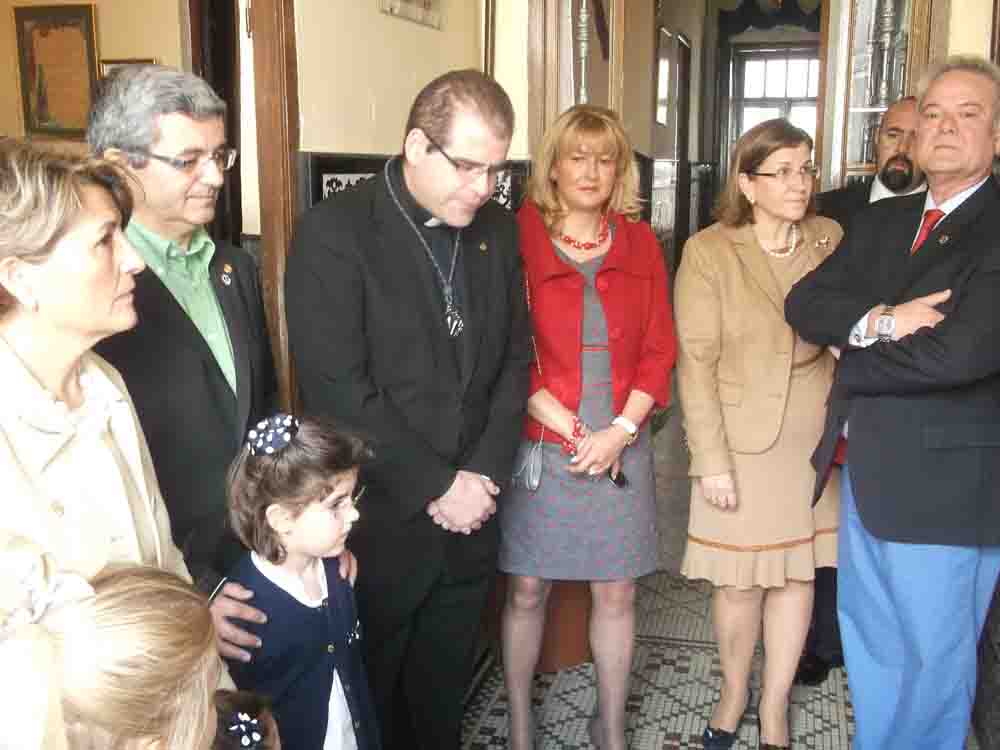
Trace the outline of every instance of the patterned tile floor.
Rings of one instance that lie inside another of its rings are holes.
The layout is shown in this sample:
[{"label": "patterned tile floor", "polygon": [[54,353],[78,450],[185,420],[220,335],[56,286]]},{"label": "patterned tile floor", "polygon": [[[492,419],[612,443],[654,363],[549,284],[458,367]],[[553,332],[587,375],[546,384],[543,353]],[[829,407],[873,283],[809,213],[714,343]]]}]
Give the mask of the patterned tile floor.
[{"label": "patterned tile floor", "polygon": [[[631,750],[701,748],[701,734],[716,699],[720,673],[716,649],[711,637],[708,615],[710,589],[702,583],[691,583],[671,573],[658,573],[642,579],[637,608],[637,639],[628,704],[628,739]],[[595,713],[596,697],[593,665],[584,664],[559,672],[538,675],[535,685],[535,701],[538,730],[537,747],[541,750],[567,750],[590,747],[586,722]],[[797,689],[793,695],[793,731],[798,747],[832,750],[849,747],[849,735],[853,730],[853,715],[847,695],[846,677],[842,670],[835,670],[821,688]],[[499,665],[494,665],[471,701],[465,718],[464,750],[499,750],[506,747],[507,707]],[[751,710],[740,730],[740,747],[756,747],[756,715]]]},{"label": "patterned tile floor", "polygon": [[[687,457],[682,445],[680,419],[674,412],[655,440],[661,571],[641,579],[637,604],[637,638],[628,703],[628,737],[630,750],[649,750],[701,748],[700,737],[717,696],[720,670],[709,617],[710,586],[703,582],[689,582],[678,575],[687,525],[688,500]],[[584,664],[556,673],[538,674],[534,694],[538,750],[580,750],[592,748],[587,733],[587,722],[595,712],[596,697],[593,665]],[[853,727],[853,711],[849,698],[845,671],[833,670],[825,683],[817,688],[795,688],[792,697],[792,729],[796,748],[815,750],[849,750]],[[507,703],[500,666],[494,663],[486,668],[482,682],[469,700],[463,730],[463,750],[507,750]],[[741,727],[736,748],[757,748],[756,716],[751,709]],[[966,750],[977,750],[971,738]],[[754,674],[759,675],[759,653]]]}]

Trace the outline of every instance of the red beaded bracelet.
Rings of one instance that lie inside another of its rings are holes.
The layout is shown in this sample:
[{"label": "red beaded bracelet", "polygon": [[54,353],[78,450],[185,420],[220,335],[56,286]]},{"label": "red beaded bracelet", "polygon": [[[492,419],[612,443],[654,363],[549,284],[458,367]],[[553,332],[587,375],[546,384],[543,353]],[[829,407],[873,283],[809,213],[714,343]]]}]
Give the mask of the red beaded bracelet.
[{"label": "red beaded bracelet", "polygon": [[586,437],[589,432],[589,428],[580,420],[578,416],[574,416],[572,438],[572,440],[562,439],[560,440],[563,452],[570,456],[575,455],[579,441]]}]

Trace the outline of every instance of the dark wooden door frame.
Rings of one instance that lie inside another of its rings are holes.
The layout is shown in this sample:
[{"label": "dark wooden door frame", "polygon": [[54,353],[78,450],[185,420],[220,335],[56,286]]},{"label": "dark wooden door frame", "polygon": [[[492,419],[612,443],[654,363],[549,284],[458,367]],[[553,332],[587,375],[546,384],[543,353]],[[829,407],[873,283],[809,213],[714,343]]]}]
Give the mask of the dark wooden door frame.
[{"label": "dark wooden door frame", "polygon": [[[187,4],[189,12],[192,71],[205,80],[227,104],[226,137],[229,144],[239,144],[241,117],[239,47],[241,28],[238,0],[188,0]],[[240,244],[242,232],[242,208],[240,171],[236,169],[227,174],[225,184],[220,195],[215,218],[208,228],[213,238]]]},{"label": "dark wooden door frame", "polygon": [[259,170],[262,286],[265,306],[283,407],[290,410],[295,404],[294,379],[288,344],[284,299],[284,280],[287,255],[298,210],[298,175],[299,115],[294,6],[294,0],[254,0],[250,7],[253,39]]}]

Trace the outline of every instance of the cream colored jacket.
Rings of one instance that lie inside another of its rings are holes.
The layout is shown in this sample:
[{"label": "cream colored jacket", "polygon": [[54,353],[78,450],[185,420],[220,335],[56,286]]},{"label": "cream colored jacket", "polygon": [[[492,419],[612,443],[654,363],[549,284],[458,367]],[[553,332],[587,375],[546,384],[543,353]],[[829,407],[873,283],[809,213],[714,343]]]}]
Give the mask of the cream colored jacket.
[{"label": "cream colored jacket", "polygon": [[[0,528],[37,543],[62,570],[78,573],[89,579],[110,562],[129,562],[152,565],[175,573],[190,583],[191,579],[181,554],[173,542],[166,508],[161,495],[148,449],[134,407],[119,373],[98,355],[88,352],[81,360],[81,377],[86,378],[85,407],[103,410],[96,421],[106,423],[128,469],[134,492],[127,491],[113,459],[80,468],[81,448],[89,438],[67,416],[64,408],[52,399],[4,342],[0,339],[0,380],[3,390],[0,411]],[[99,507],[93,507],[94,496],[100,498]]]},{"label": "cream colored jacket", "polygon": [[[730,451],[753,453],[765,451],[775,443],[781,427],[789,390],[795,334],[784,319],[784,297],[750,226],[732,227],[717,223],[691,237],[684,246],[683,257],[676,279],[674,306],[679,347],[678,383],[688,445],[691,455],[690,475],[697,476],[721,474],[732,470]],[[813,268],[836,248],[843,234],[839,223],[815,215],[802,221],[803,251],[810,254]]]}]

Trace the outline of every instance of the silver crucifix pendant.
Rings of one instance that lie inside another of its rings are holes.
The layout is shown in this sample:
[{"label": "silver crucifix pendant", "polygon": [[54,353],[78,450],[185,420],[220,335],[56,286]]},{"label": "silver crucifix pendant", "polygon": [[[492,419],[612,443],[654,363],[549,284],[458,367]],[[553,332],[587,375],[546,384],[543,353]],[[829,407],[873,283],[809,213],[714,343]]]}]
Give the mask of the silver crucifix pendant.
[{"label": "silver crucifix pendant", "polygon": [[459,310],[453,303],[448,302],[445,311],[445,321],[450,338],[457,338],[462,332],[464,328],[464,321]]}]

